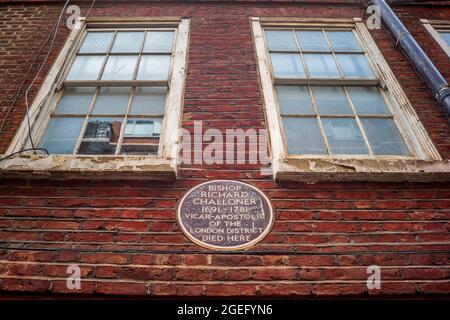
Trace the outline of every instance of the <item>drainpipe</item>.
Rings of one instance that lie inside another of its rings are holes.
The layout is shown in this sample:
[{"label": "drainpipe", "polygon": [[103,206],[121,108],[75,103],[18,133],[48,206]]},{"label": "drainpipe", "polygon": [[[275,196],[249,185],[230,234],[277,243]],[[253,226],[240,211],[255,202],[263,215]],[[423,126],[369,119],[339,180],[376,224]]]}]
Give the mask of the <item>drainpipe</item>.
[{"label": "drainpipe", "polygon": [[450,122],[450,89],[447,82],[422,49],[410,33],[405,27],[390,7],[385,0],[374,0],[373,3],[379,7],[382,20],[388,28],[396,42],[396,46],[400,46],[401,48],[409,59],[434,95],[439,104],[443,107]]}]

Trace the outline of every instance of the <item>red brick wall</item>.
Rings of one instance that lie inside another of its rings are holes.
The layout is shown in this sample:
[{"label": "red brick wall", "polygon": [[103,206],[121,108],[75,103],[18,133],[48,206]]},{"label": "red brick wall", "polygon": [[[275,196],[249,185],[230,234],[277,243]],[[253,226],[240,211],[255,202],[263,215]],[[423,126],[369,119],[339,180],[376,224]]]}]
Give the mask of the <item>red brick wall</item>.
[{"label": "red brick wall", "polygon": [[[5,293],[15,291],[55,293],[73,292],[66,288],[66,269],[69,264],[78,263],[83,273],[82,289],[76,293],[151,295],[198,295],[287,296],[434,294],[450,293],[449,183],[282,183],[274,183],[270,177],[260,177],[258,165],[229,165],[193,166],[181,167],[179,179],[173,183],[142,181],[78,181],[0,180],[0,289]],[[204,120],[203,126],[231,128],[263,128],[265,123],[249,20],[249,16],[361,17],[364,9],[358,5],[269,3],[261,1],[253,3],[116,3],[112,5],[100,1],[90,14],[104,16],[182,16],[191,18],[191,35],[183,123],[184,128],[191,128],[193,120]],[[239,179],[261,188],[271,198],[276,212],[275,228],[263,241],[246,252],[232,254],[216,254],[193,245],[182,234],[175,221],[175,207],[178,200],[191,187],[213,178]],[[0,64],[1,74],[0,109],[8,106],[28,68],[32,54],[57,18],[61,5],[37,4],[0,5]],[[450,158],[450,127],[441,110],[402,54],[397,50],[385,29],[372,32],[375,39],[408,95],[442,156]],[[1,134],[1,146],[4,150],[24,114],[23,98],[19,99],[7,123],[6,132]],[[449,77],[448,62],[416,22],[407,22],[436,61],[446,66],[445,73]],[[435,18],[450,15],[450,8],[438,12],[432,9],[403,7],[398,9],[406,17]],[[382,289],[368,292],[366,285],[366,267],[373,264],[382,266]],[[55,58],[68,33],[63,27],[50,60]]]}]

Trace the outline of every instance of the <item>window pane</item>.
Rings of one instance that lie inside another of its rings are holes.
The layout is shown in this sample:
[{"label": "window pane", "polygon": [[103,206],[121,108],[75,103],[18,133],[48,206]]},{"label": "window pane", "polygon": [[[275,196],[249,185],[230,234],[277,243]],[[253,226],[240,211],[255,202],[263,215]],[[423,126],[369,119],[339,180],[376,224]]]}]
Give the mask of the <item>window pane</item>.
[{"label": "window pane", "polygon": [[385,101],[377,87],[351,86],[347,87],[352,101],[358,114],[389,114]]},{"label": "window pane", "polygon": [[77,141],[85,118],[78,118],[74,117],[66,118],[61,118],[51,118],[44,134],[40,142],[39,147],[47,149],[50,154],[72,154]]},{"label": "window pane", "polygon": [[79,51],[81,53],[105,53],[107,52],[112,39],[113,33],[109,32],[88,32]]},{"label": "window pane", "polygon": [[284,31],[266,30],[266,36],[268,44],[269,51],[299,51],[299,50],[295,42],[294,35],[292,31]]},{"label": "window pane", "polygon": [[345,118],[322,118],[324,129],[332,154],[367,154],[369,153],[361,133],[355,119]]},{"label": "window pane", "polygon": [[127,87],[105,87],[101,88],[100,92],[96,100],[92,113],[97,115],[100,114],[125,114],[131,90],[131,88]]},{"label": "window pane", "polygon": [[115,56],[109,56],[108,60],[105,67],[102,77],[102,80],[132,80],[135,67],[137,59],[137,56],[131,55],[132,56],[126,55],[117,55]]},{"label": "window pane", "polygon": [[93,155],[98,154],[114,154],[116,149],[120,134],[123,118],[90,118],[86,127],[78,153],[79,154]]},{"label": "window pane", "polygon": [[302,51],[318,51],[329,52],[330,49],[324,35],[322,31],[297,31],[296,34],[299,41],[300,45]]},{"label": "window pane", "polygon": [[274,76],[278,78],[305,78],[305,73],[300,59],[300,55],[298,54],[271,53],[270,57],[271,55],[272,64],[274,72]]},{"label": "window pane", "polygon": [[306,86],[276,86],[278,100],[280,107],[281,114],[314,114],[315,112],[310,97],[308,89]]},{"label": "window pane", "polygon": [[343,89],[341,86],[313,86],[312,89],[314,97],[318,110],[320,114],[354,114],[348,102],[347,98]]},{"label": "window pane", "polygon": [[370,144],[374,153],[378,155],[408,155],[410,154],[406,145],[395,123],[392,119],[364,119],[361,120]]},{"label": "window pane", "polygon": [[327,153],[319,127],[318,123],[316,118],[293,118],[283,117],[284,130],[288,147],[288,153],[293,154],[325,154]]},{"label": "window pane", "polygon": [[157,154],[160,136],[162,123],[162,118],[158,118],[134,119],[132,118],[127,121],[127,125],[124,134],[122,145],[121,154]]},{"label": "window pane", "polygon": [[364,54],[336,54],[337,58],[343,72],[345,78],[369,78],[373,79],[375,76]]},{"label": "window pane", "polygon": [[147,34],[145,42],[143,52],[166,52],[170,53],[172,51],[174,32],[147,32]]},{"label": "window pane", "polygon": [[450,45],[450,32],[440,32],[440,34],[443,39],[447,44],[449,47]]},{"label": "window pane", "polygon": [[156,115],[159,114],[163,115],[165,109],[166,91],[166,87],[137,87],[135,93],[133,100],[131,105],[130,114],[137,115],[148,115],[152,114]]},{"label": "window pane", "polygon": [[337,68],[336,64],[331,54],[304,54],[305,61],[310,74],[310,78],[340,78],[339,72]]},{"label": "window pane", "polygon": [[94,88],[76,88],[69,87],[64,89],[64,93],[57,106],[55,112],[57,114],[87,114],[89,107],[96,89]]},{"label": "window pane", "polygon": [[361,52],[363,51],[360,46],[352,31],[327,31],[327,35],[330,42],[332,46],[334,51],[341,52]]},{"label": "window pane", "polygon": [[66,80],[97,80],[98,76],[104,60],[105,56],[101,55],[95,56],[78,56],[76,57],[69,73]]},{"label": "window pane", "polygon": [[112,47],[111,52],[130,52],[135,53],[139,52],[144,38],[144,32],[118,32],[116,35],[113,46]]},{"label": "window pane", "polygon": [[167,80],[170,64],[170,59],[171,59],[170,55],[145,55],[141,57],[137,79],[142,80]]}]

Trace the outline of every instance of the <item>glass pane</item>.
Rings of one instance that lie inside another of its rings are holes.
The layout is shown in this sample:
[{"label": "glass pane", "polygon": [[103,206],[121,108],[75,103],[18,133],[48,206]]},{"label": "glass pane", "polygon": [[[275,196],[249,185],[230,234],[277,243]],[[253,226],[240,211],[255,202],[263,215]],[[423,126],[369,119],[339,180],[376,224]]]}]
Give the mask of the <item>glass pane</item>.
[{"label": "glass pane", "polygon": [[280,107],[281,114],[314,114],[315,112],[310,97],[308,89],[306,86],[276,86],[278,100]]},{"label": "glass pane", "polygon": [[299,54],[277,53],[271,53],[272,66],[274,71],[274,76],[278,78],[305,78],[305,72],[302,65]]},{"label": "glass pane", "polygon": [[369,78],[373,79],[375,76],[364,54],[336,54],[337,58],[343,72],[345,78]]},{"label": "glass pane", "polygon": [[119,138],[123,119],[121,118],[101,118],[90,118],[83,136],[78,153],[79,154],[93,155],[98,154],[106,154],[104,155],[114,154],[116,149]]},{"label": "glass pane", "polygon": [[133,100],[131,105],[130,114],[135,115],[146,115],[152,114],[156,115],[159,114],[163,115],[165,109],[166,91],[166,87],[137,87],[135,93]]},{"label": "glass pane", "polygon": [[266,30],[266,36],[268,44],[269,51],[299,51],[299,50],[295,42],[294,35],[292,31],[284,31]]},{"label": "glass pane", "polygon": [[322,31],[297,31],[296,34],[299,41],[300,45],[302,51],[314,51],[329,52],[330,49],[324,35]]},{"label": "glass pane", "polygon": [[85,118],[78,118],[74,117],[66,118],[59,117],[57,118],[51,118],[48,126],[40,142],[39,147],[47,149],[50,154],[72,154],[77,141]]},{"label": "glass pane", "polygon": [[284,117],[283,120],[285,134],[288,147],[288,153],[293,154],[325,154],[327,153],[319,127],[318,123],[316,118],[292,118]]},{"label": "glass pane", "polygon": [[102,77],[102,80],[132,80],[135,67],[137,59],[137,56],[131,55],[116,55],[114,56],[109,56],[108,60],[105,67]]},{"label": "glass pane", "polygon": [[174,32],[147,32],[147,34],[145,42],[143,52],[166,52],[170,53],[172,51]]},{"label": "glass pane", "polygon": [[352,31],[327,31],[327,35],[330,42],[332,46],[334,51],[341,52],[361,52],[363,51],[360,46]]},{"label": "glass pane", "polygon": [[341,78],[335,62],[331,54],[304,54],[305,61],[310,74],[310,78]]},{"label": "glass pane", "polygon": [[170,64],[170,59],[171,59],[170,55],[145,55],[141,57],[137,79],[142,80],[168,80],[168,75]]},{"label": "glass pane", "polygon": [[144,38],[144,32],[118,32],[116,35],[113,46],[112,47],[111,52],[122,52],[135,53],[139,52]]},{"label": "glass pane", "polygon": [[95,56],[78,56],[76,57],[69,73],[66,80],[97,80],[100,70],[102,66],[105,56],[101,55]]},{"label": "glass pane", "polygon": [[121,154],[156,154],[158,150],[162,122],[162,118],[131,119],[133,118],[127,120],[127,125],[124,134],[122,145]]},{"label": "glass pane", "polygon": [[324,129],[332,154],[368,154],[369,152],[355,119],[345,118],[322,118]]},{"label": "glass pane", "polygon": [[379,155],[408,155],[410,154],[406,145],[395,123],[392,119],[364,119],[361,120],[374,154]]},{"label": "glass pane", "polygon": [[344,91],[341,86],[313,86],[312,89],[314,97],[318,110],[320,114],[354,114],[350,106]]},{"label": "glass pane", "polygon": [[96,115],[103,114],[125,114],[131,90],[131,88],[127,87],[105,87],[101,88],[100,92],[96,100],[92,113]]},{"label": "glass pane", "polygon": [[113,33],[109,32],[88,32],[79,51],[81,53],[105,53],[107,52],[112,39]]},{"label": "glass pane", "polygon": [[450,32],[440,32],[440,34],[443,39],[447,44],[449,47],[450,45]]},{"label": "glass pane", "polygon": [[377,87],[353,86],[347,87],[354,106],[358,114],[389,114],[385,101]]},{"label": "glass pane", "polygon": [[81,88],[69,87],[64,89],[64,93],[57,106],[55,112],[57,114],[87,114],[89,107],[96,89],[97,88]]}]

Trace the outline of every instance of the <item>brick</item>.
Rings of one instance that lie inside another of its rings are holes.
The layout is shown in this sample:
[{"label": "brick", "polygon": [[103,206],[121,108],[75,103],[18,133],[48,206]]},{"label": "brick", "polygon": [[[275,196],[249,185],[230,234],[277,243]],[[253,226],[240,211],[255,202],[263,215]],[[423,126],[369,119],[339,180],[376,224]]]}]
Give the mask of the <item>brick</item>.
[{"label": "brick", "polygon": [[311,285],[307,284],[297,284],[293,285],[287,284],[275,284],[271,285],[259,285],[259,293],[263,296],[271,297],[269,296],[278,297],[282,292],[284,296],[310,296],[312,290]]},{"label": "brick", "polygon": [[254,285],[240,284],[209,284],[205,286],[205,295],[210,296],[226,296],[230,297],[235,296],[256,296],[256,288]]},{"label": "brick", "polygon": [[110,263],[123,264],[127,263],[128,259],[128,255],[124,254],[112,253],[82,253],[81,256],[81,261],[83,262],[94,263]]},{"label": "brick", "polygon": [[322,283],[314,285],[314,294],[318,296],[325,296],[348,295],[357,295],[365,293],[365,284],[355,284],[351,283],[345,284],[330,284]]},{"label": "brick", "polygon": [[116,282],[97,282],[95,292],[99,294],[114,295],[135,295],[139,296],[147,294],[147,289],[145,284],[138,283]]}]

